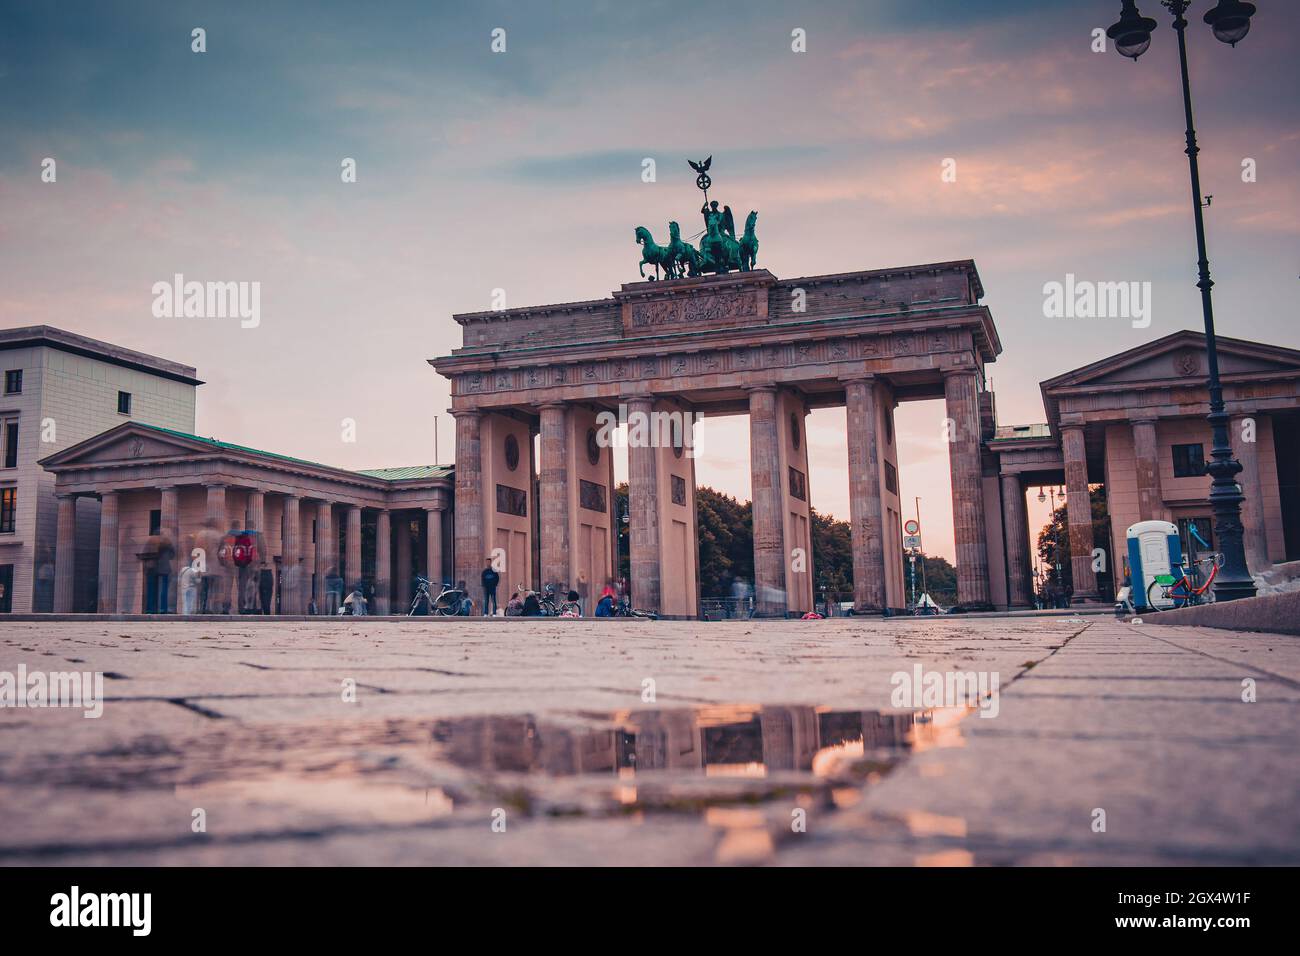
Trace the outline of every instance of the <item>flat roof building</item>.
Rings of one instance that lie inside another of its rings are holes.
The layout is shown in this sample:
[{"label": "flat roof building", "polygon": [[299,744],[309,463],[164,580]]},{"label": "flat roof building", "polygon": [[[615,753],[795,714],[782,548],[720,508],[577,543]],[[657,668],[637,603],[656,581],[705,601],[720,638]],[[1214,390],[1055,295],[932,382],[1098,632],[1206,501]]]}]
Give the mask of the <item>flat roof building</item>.
[{"label": "flat roof building", "polygon": [[[52,611],[57,513],[55,475],[41,468],[38,461],[128,420],[191,432],[195,425],[196,389],[201,383],[192,367],[48,326],[0,329],[0,369],[3,373],[3,393],[0,399],[0,541],[0,612]],[[99,502],[89,498],[76,502],[83,549],[87,555],[95,547]],[[93,591],[93,566],[84,561],[79,577],[84,601]]]}]

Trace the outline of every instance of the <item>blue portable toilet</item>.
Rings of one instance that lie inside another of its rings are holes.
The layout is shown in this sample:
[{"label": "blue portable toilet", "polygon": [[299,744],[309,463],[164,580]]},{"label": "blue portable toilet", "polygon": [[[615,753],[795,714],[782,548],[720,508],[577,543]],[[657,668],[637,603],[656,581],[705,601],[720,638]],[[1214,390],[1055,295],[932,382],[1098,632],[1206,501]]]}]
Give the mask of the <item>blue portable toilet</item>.
[{"label": "blue portable toilet", "polygon": [[[1149,607],[1148,590],[1158,575],[1180,576],[1183,559],[1180,539],[1177,526],[1170,522],[1155,520],[1137,522],[1127,529],[1127,547],[1131,586],[1131,602],[1138,612]],[[1173,599],[1159,599],[1158,610],[1173,607],[1178,603]]]}]

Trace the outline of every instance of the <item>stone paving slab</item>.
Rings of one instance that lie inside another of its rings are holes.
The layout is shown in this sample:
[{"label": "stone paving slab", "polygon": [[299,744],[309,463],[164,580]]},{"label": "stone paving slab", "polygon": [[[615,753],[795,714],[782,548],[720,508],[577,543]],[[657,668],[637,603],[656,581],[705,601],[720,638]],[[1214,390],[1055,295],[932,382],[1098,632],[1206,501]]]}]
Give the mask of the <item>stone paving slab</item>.
[{"label": "stone paving slab", "polygon": [[[225,621],[29,621],[0,623],[0,671],[85,669],[106,671],[104,717],[93,721],[70,709],[0,709],[0,864],[708,864],[871,865],[1300,863],[1300,765],[1295,746],[1300,717],[1300,638],[1061,616],[788,622]],[[919,711],[892,706],[892,674],[925,671],[997,672],[1001,685],[996,718],[949,707]],[[633,746],[638,763],[615,770],[608,755]],[[705,773],[693,764],[696,745],[715,751]],[[1257,703],[1240,700],[1245,677],[1254,679]],[[1106,809],[1106,832],[1092,831],[1093,809]],[[206,834],[190,828],[196,806],[206,813]],[[790,752],[806,739],[819,740],[815,753]],[[345,679],[356,681],[355,703],[342,698]],[[654,701],[642,699],[646,679],[654,681]]]}]

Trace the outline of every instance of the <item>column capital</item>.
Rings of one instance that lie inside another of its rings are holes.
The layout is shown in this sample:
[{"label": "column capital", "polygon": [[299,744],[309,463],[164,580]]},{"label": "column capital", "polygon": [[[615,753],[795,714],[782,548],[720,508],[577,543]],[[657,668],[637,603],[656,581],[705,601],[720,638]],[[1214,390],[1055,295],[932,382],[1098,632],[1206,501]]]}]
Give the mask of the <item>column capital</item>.
[{"label": "column capital", "polygon": [[79,495],[73,492],[56,492],[55,497],[60,500],[75,500]]},{"label": "column capital", "polygon": [[1139,412],[1134,412],[1129,415],[1128,420],[1131,425],[1144,424],[1154,424],[1159,420],[1159,416],[1155,413]]},{"label": "column capital", "polygon": [[970,375],[979,376],[979,369],[974,366],[966,366],[962,366],[948,367],[940,369],[941,374],[944,379],[960,376]]},{"label": "column capital", "polygon": [[483,411],[478,408],[474,408],[460,409],[452,408],[447,411],[456,419],[476,420],[482,417]]},{"label": "column capital", "polygon": [[858,384],[873,385],[879,378],[878,373],[868,373],[840,376],[839,381],[846,386],[853,384]]},{"label": "column capital", "polygon": [[551,400],[543,403],[538,406],[539,410],[556,409],[566,409],[574,403],[562,400]]},{"label": "column capital", "polygon": [[774,383],[769,384],[762,384],[745,386],[745,391],[752,394],[770,392],[775,393],[779,390],[779,386]]}]

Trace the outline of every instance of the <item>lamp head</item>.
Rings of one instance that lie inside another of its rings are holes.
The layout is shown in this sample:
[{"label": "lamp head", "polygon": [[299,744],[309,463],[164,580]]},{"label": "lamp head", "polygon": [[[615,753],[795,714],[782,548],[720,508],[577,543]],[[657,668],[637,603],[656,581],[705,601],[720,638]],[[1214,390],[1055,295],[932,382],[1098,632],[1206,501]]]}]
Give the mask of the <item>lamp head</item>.
[{"label": "lamp head", "polygon": [[1121,55],[1135,60],[1149,48],[1151,35],[1157,25],[1154,19],[1142,16],[1137,9],[1135,0],[1122,0],[1122,8],[1120,20],[1107,29],[1107,35],[1115,44],[1116,49]]},{"label": "lamp head", "polygon": [[1204,14],[1203,21],[1210,25],[1216,38],[1233,46],[1248,34],[1250,27],[1250,19],[1256,11],[1255,4],[1239,0],[1219,0],[1218,6]]}]

